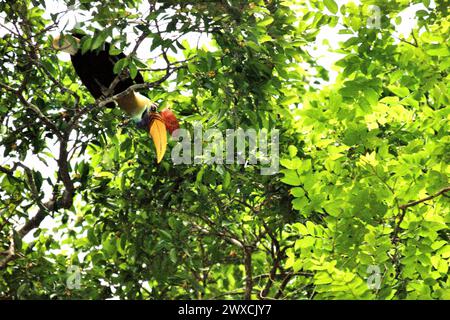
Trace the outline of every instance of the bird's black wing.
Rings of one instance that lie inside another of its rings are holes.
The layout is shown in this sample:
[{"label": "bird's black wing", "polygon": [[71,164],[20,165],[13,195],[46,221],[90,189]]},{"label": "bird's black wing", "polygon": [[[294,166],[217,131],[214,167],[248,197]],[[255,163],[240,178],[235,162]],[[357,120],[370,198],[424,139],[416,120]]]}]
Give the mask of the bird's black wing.
[{"label": "bird's black wing", "polygon": [[[106,89],[107,90],[117,75],[113,71],[115,63],[119,60],[126,57],[122,52],[114,56],[109,54],[109,44],[106,44],[101,50],[95,51],[88,51],[81,55],[81,50],[71,57],[72,63],[76,72],[93,97],[97,99],[101,97]],[[142,75],[138,72],[134,80],[129,77],[123,77],[114,89],[113,95],[119,93],[125,90],[132,85],[138,83],[144,83]]]}]

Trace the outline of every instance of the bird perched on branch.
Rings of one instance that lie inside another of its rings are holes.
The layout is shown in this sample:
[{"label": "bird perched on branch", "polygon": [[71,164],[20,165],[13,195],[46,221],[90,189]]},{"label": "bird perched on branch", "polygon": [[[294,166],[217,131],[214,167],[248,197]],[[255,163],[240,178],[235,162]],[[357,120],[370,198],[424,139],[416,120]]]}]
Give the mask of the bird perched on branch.
[{"label": "bird perched on branch", "polygon": [[[125,70],[118,74],[114,74],[114,67],[117,62],[126,57],[124,53],[120,53],[117,55],[110,55],[110,44],[106,43],[96,50],[90,50],[83,53],[79,48],[81,39],[85,35],[76,33],[70,37],[64,36],[58,36],[53,39],[52,46],[56,49],[70,54],[73,67],[84,85],[95,99],[105,98],[121,94],[115,101],[125,113],[134,119],[138,127],[147,130],[150,134],[155,145],[157,157],[157,164],[161,161],[165,153],[167,145],[167,130],[170,134],[180,127],[177,120],[171,109],[164,109],[161,113],[157,112],[158,106],[145,96],[132,90],[123,95],[132,85],[145,83],[142,75],[138,72],[133,80],[129,73]],[[110,108],[115,106],[115,102],[111,102],[105,105]]]}]

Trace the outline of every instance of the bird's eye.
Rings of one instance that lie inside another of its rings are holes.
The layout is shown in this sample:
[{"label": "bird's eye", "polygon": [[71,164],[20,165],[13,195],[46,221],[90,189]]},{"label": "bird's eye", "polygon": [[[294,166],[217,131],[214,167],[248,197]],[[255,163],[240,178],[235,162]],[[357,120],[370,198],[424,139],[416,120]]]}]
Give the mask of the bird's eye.
[{"label": "bird's eye", "polygon": [[151,113],[152,112],[156,112],[157,110],[157,106],[154,104],[152,104],[150,108]]}]

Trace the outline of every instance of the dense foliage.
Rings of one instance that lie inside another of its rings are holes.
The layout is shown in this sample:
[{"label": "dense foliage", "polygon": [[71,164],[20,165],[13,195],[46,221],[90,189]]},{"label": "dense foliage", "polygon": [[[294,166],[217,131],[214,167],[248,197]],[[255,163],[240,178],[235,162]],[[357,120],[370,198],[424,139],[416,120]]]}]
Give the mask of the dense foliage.
[{"label": "dense foliage", "polygon": [[[149,85],[142,92],[164,107],[171,107],[181,120],[182,127],[193,131],[194,122],[202,122],[203,128],[224,131],[230,128],[280,130],[280,174],[260,175],[261,163],[253,165],[204,163],[173,165],[169,153],[160,165],[156,165],[154,149],[147,134],[134,128],[119,109],[101,108],[81,84],[71,65],[51,48],[52,35],[62,31],[60,21],[72,11],[47,14],[53,2],[40,0],[0,1],[0,149],[0,297],[6,299],[58,298],[189,299],[239,298],[268,299],[450,299],[450,225],[449,186],[450,20],[445,1],[363,1],[359,4],[332,0],[190,1],[159,1],[117,0],[98,2],[69,0],[60,2],[90,17],[75,26],[87,34],[81,41],[81,50],[96,50],[106,41],[114,43],[112,55],[124,50],[129,55],[116,64],[116,72],[127,68],[131,75],[141,71]],[[309,52],[320,31],[326,28],[347,36],[336,51],[342,56],[336,63],[337,77],[330,82],[329,73]],[[403,11],[421,3],[414,16],[418,23],[408,38],[396,33]],[[146,51],[146,59],[135,54]]]}]

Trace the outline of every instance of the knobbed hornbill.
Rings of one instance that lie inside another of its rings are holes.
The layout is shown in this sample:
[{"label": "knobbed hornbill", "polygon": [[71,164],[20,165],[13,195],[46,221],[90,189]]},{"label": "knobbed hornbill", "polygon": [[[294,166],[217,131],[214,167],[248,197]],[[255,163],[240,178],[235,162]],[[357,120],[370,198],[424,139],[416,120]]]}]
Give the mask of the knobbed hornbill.
[{"label": "knobbed hornbill", "polygon": [[[121,59],[126,58],[125,54],[112,55],[109,53],[111,44],[105,42],[99,49],[87,51],[84,53],[78,48],[84,34],[74,33],[71,38],[57,36],[53,40],[52,45],[56,49],[70,54],[73,66],[77,74],[92,96],[96,99],[108,97],[118,94],[127,90],[132,85],[145,83],[142,75],[138,72],[133,80],[128,72],[124,71],[118,75],[114,73],[114,65]],[[131,90],[129,93],[116,99],[117,103],[121,109],[135,120],[138,128],[145,129],[149,132],[153,140],[155,146],[157,157],[157,164],[161,161],[165,153],[167,145],[167,136],[166,129],[170,134],[179,127],[178,121],[171,110],[166,108],[160,113],[157,112],[157,105],[148,98],[137,92]],[[106,107],[113,107],[115,103],[108,103]],[[114,81],[116,82],[114,88],[109,89]]]}]

